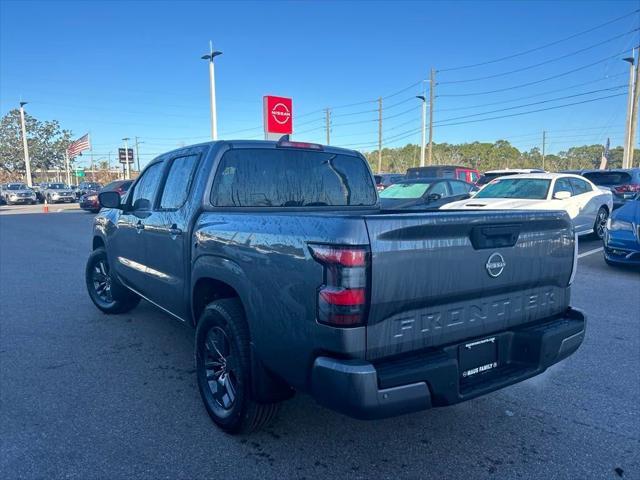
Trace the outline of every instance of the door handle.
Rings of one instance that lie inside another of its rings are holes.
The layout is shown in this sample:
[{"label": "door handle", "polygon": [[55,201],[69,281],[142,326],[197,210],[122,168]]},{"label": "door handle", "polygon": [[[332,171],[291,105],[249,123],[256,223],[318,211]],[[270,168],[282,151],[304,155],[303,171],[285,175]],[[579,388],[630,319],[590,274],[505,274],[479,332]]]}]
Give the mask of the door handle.
[{"label": "door handle", "polygon": [[176,224],[174,224],[170,227],[169,231],[171,236],[177,236],[182,234],[182,230],[179,228],[178,228]]}]

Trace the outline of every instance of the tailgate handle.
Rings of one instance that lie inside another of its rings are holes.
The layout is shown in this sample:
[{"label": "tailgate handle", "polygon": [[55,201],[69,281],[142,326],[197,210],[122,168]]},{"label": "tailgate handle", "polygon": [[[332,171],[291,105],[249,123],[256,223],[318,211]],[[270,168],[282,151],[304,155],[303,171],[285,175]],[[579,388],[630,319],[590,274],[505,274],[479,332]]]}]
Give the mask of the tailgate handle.
[{"label": "tailgate handle", "polygon": [[470,234],[471,242],[475,250],[482,249],[505,247],[511,247],[515,245],[519,237],[520,229],[520,225],[501,225],[499,226],[481,226],[473,227]]}]

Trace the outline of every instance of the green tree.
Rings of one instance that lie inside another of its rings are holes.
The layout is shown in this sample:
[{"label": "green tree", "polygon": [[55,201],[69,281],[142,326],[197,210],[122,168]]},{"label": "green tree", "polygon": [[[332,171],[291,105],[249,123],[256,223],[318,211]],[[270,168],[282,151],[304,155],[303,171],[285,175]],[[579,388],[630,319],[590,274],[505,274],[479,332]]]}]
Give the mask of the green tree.
[{"label": "green tree", "polygon": [[[71,131],[62,129],[57,120],[41,121],[25,112],[25,122],[31,167],[32,172],[39,169],[64,168],[64,152],[71,142],[72,136]],[[19,109],[14,109],[5,114],[0,121],[0,169],[10,174],[24,173],[25,167]]]}]

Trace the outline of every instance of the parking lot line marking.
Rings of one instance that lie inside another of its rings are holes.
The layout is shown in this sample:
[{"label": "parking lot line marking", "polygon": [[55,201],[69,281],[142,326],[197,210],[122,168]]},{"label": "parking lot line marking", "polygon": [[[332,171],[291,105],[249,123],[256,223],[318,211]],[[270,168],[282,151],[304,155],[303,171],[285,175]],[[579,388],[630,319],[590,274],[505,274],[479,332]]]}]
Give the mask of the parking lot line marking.
[{"label": "parking lot line marking", "polygon": [[585,252],[584,252],[578,255],[578,258],[580,258],[596,253],[603,251],[603,247],[601,247]]}]

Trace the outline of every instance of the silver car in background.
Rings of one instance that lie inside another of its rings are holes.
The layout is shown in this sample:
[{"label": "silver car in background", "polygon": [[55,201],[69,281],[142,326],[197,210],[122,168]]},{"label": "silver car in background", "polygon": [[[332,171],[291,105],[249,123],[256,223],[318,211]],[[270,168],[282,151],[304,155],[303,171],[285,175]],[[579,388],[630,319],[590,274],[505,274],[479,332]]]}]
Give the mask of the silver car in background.
[{"label": "silver car in background", "polygon": [[76,200],[75,192],[64,184],[62,183],[49,183],[46,189],[42,192],[45,199],[48,203],[66,203],[75,202]]},{"label": "silver car in background", "polygon": [[32,204],[36,203],[36,197],[35,192],[23,183],[8,183],[3,186],[1,194],[3,199],[7,205],[20,204]]}]

